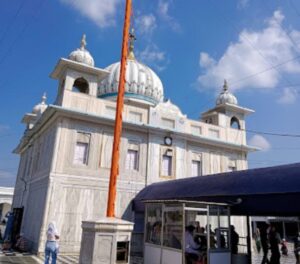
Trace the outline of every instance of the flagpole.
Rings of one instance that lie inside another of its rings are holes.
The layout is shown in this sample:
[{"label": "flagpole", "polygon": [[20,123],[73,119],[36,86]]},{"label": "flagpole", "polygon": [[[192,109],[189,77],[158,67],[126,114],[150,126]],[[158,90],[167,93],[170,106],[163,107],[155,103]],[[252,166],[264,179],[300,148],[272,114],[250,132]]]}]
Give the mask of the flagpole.
[{"label": "flagpole", "polygon": [[124,102],[125,81],[126,71],[126,64],[128,53],[129,30],[130,26],[131,8],[131,0],[126,0],[125,15],[123,31],[123,37],[121,59],[121,66],[120,73],[118,90],[116,111],[115,122],[114,137],[112,155],[112,159],[110,175],[109,188],[107,206],[107,217],[114,217],[115,215],[116,189],[117,187],[117,177],[119,173],[120,144],[121,139],[122,127],[122,114]]}]

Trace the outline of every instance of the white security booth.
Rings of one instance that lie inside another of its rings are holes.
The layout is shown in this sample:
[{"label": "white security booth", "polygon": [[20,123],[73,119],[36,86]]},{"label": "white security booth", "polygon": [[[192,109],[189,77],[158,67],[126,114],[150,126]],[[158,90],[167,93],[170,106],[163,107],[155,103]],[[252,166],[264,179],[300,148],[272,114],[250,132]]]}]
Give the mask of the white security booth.
[{"label": "white security booth", "polygon": [[[247,263],[249,258],[232,258],[231,248],[230,215],[230,210],[229,205],[203,202],[179,201],[145,201],[145,222],[144,245],[144,264],[188,264],[201,263],[216,264]],[[196,254],[187,253],[186,236],[191,225],[193,230],[193,238],[198,246]],[[194,259],[197,254],[198,260]]]}]

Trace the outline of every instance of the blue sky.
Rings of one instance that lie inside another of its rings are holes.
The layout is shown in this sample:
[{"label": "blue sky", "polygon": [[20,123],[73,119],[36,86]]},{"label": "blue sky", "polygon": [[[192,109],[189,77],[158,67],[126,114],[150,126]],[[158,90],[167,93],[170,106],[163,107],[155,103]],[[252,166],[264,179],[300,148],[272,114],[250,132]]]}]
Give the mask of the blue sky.
[{"label": "blue sky", "polygon": [[[300,124],[298,114],[300,110],[299,98],[300,84],[300,2],[295,0],[228,0],[224,1],[214,0],[154,0],[134,1],[133,25],[136,31],[135,53],[139,60],[153,68],[163,81],[166,97],[176,104],[191,118],[198,119],[200,113],[214,106],[216,94],[220,91],[224,77],[228,80],[229,86],[237,97],[240,105],[254,109],[256,113],[247,118],[247,129],[258,131],[287,134],[300,134]],[[23,115],[32,110],[33,106],[39,102],[43,92],[47,93],[49,103],[53,102],[57,89],[57,83],[48,77],[60,57],[66,57],[79,46],[81,35],[86,32],[89,51],[93,56],[98,67],[105,67],[119,60],[121,43],[124,4],[124,0],[16,0],[1,2],[0,31],[0,67],[1,71],[0,86],[1,91],[0,118],[0,185],[13,186],[18,165],[18,156],[12,153],[24,131],[24,126],[20,122]],[[260,146],[264,150],[249,155],[249,164],[250,168],[298,162],[300,154],[300,138],[271,136],[248,133],[248,141]]]}]

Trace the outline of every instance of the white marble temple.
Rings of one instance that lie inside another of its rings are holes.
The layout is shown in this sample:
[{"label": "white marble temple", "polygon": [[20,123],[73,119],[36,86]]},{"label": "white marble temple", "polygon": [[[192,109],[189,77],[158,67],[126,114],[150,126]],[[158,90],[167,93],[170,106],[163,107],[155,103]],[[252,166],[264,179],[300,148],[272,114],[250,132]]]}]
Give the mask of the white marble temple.
[{"label": "white marble temple", "polygon": [[[25,133],[15,151],[20,157],[20,162],[14,195],[13,208],[24,207],[24,213],[21,230],[32,243],[32,249],[36,252],[44,252],[45,231],[49,222],[55,220],[60,232],[60,253],[79,252],[81,237],[81,221],[105,217],[115,114],[118,73],[118,63],[104,69],[95,67],[89,53],[85,52],[86,48],[82,43],[80,50],[67,59],[61,58],[50,76],[58,81],[58,92],[54,104],[47,105],[45,95],[32,112],[26,114],[21,121],[26,124]],[[127,69],[125,103],[123,117],[123,131],[121,143],[120,171],[117,188],[116,216],[133,222],[134,218],[131,208],[131,201],[144,186],[155,182],[236,170],[247,169],[247,153],[256,149],[247,145],[245,129],[245,116],[254,111],[239,106],[225,84],[215,106],[203,114],[200,120],[192,120],[182,113],[180,109],[170,101],[163,101],[163,86],[156,73],[140,63],[132,56]],[[166,141],[166,137],[171,138],[171,143]]]}]

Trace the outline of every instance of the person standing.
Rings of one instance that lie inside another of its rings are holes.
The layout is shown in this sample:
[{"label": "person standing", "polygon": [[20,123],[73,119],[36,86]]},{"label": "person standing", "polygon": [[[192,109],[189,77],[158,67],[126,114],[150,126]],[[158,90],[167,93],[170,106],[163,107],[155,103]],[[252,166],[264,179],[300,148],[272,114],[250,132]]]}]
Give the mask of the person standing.
[{"label": "person standing", "polygon": [[12,239],[11,235],[12,235],[13,226],[14,220],[14,216],[13,212],[8,212],[6,215],[7,219],[6,226],[3,238],[4,241],[8,240],[11,241]]},{"label": "person standing", "polygon": [[276,230],[275,226],[271,226],[270,232],[269,235],[269,240],[270,244],[271,254],[270,264],[280,264],[280,255],[279,244],[281,243],[281,239],[279,234]]},{"label": "person standing", "polygon": [[45,264],[49,264],[50,259],[50,255],[52,259],[52,264],[56,264],[56,262],[58,251],[59,246],[58,245],[59,234],[58,233],[55,222],[51,222],[48,227],[46,235],[47,235],[47,239],[45,249]]},{"label": "person standing", "polygon": [[256,228],[254,236],[256,247],[258,253],[260,253],[261,249],[261,243],[260,230],[257,228]]},{"label": "person standing", "polygon": [[238,250],[239,236],[237,232],[236,233],[235,228],[232,224],[230,227],[231,244],[231,250],[232,254],[238,254]]},{"label": "person standing", "polygon": [[262,227],[260,229],[260,234],[261,244],[263,252],[263,258],[261,264],[265,264],[265,263],[269,264],[270,262],[268,258],[269,243],[268,238],[268,231],[269,225],[266,223],[264,223]]}]

